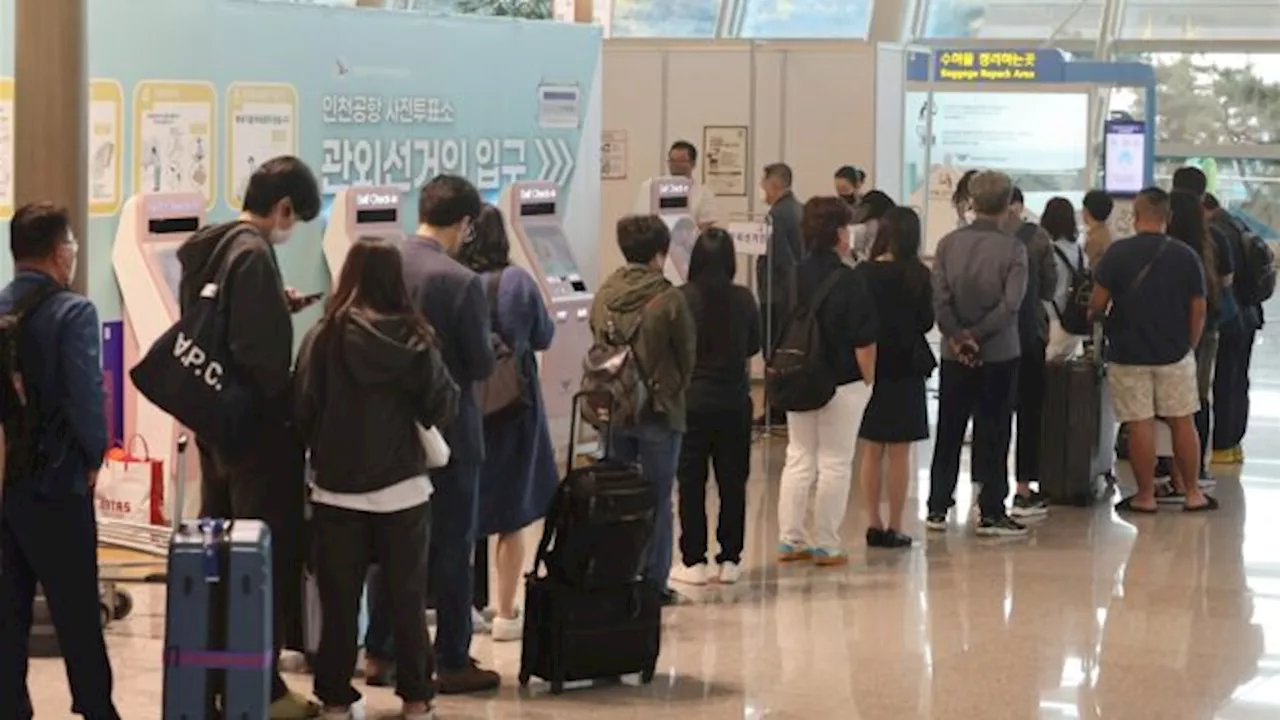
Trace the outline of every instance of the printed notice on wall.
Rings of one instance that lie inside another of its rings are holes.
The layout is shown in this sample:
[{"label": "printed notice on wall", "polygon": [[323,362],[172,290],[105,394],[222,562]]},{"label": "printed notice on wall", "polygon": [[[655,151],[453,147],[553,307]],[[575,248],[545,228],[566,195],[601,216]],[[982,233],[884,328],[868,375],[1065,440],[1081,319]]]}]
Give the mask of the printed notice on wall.
[{"label": "printed notice on wall", "polygon": [[233,83],[227,90],[227,114],[226,195],[227,203],[234,209],[240,209],[250,176],[265,161],[281,155],[296,155],[298,142],[297,123],[297,91],[289,84],[263,84]]},{"label": "printed notice on wall", "polygon": [[111,216],[118,212],[122,204],[124,183],[122,158],[124,123],[124,95],[122,86],[115,80],[91,80],[90,87],[87,152],[89,164],[88,177],[88,203],[90,216]]},{"label": "printed notice on wall", "polygon": [[615,180],[626,179],[627,175],[628,155],[628,135],[626,130],[606,130],[602,133],[601,156],[601,178],[605,180]]},{"label": "printed notice on wall", "polygon": [[202,194],[208,201],[208,207],[212,208],[216,195],[214,187],[214,134],[216,114],[216,90],[208,83],[173,81],[142,81],[137,87],[134,108],[134,187],[136,192],[192,192]]},{"label": "printed notice on wall", "polygon": [[703,184],[711,189],[719,196],[747,196],[747,154],[748,128],[744,126],[704,126],[703,142],[705,159],[703,163]]},{"label": "printed notice on wall", "polygon": [[0,78],[0,218],[11,218],[14,208],[14,84],[12,78]]},{"label": "printed notice on wall", "polygon": [[578,87],[573,85],[540,85],[538,89],[539,125],[543,128],[578,129],[580,122],[580,92]]}]

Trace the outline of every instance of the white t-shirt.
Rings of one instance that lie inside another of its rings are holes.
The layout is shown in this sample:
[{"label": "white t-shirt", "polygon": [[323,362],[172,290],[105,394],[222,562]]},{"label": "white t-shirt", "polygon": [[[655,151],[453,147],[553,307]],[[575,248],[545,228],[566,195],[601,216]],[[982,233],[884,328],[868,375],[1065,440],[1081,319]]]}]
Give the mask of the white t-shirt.
[{"label": "white t-shirt", "polygon": [[377,491],[362,493],[339,493],[325,490],[313,484],[311,488],[311,503],[355,511],[378,514],[388,514],[403,511],[428,502],[433,494],[433,484],[426,474],[409,478]]},{"label": "white t-shirt", "polygon": [[690,202],[693,219],[700,229],[704,226],[719,224],[721,220],[717,203],[717,198],[714,191],[694,181],[691,188]]}]

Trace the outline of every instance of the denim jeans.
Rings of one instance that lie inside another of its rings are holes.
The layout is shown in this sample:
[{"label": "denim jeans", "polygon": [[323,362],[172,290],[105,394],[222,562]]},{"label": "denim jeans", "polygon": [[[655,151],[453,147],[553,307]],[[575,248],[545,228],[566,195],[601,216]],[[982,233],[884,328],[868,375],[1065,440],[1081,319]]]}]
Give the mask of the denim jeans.
[{"label": "denim jeans", "polygon": [[642,477],[654,487],[656,494],[656,513],[654,531],[647,571],[647,579],[664,591],[667,587],[673,556],[673,494],[677,466],[683,434],[662,426],[651,424],[613,430],[608,450],[610,457],[619,461],[640,463]]}]

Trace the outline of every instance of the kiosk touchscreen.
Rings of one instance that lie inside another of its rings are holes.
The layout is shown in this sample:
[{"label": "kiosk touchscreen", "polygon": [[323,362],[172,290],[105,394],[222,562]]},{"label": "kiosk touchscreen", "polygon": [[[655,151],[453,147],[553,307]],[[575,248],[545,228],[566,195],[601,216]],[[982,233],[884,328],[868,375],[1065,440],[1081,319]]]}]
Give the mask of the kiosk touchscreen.
[{"label": "kiosk touchscreen", "polygon": [[680,285],[687,281],[691,254],[698,235],[698,228],[692,214],[691,200],[692,184],[688,178],[678,177],[656,177],[644,182],[637,203],[637,212],[658,215],[667,225],[671,234],[671,242],[664,274],[673,284]]},{"label": "kiosk touchscreen", "polygon": [[540,362],[541,384],[549,422],[556,440],[567,439],[559,435],[567,432],[568,420],[573,409],[573,396],[579,389],[583,359],[592,342],[589,314],[593,298],[579,270],[563,228],[557,186],[548,182],[515,182],[504,188],[499,202],[507,223],[513,260],[532,274],[538,283],[548,310],[555,324],[555,337],[551,346],[543,355]]},{"label": "kiosk touchscreen", "polygon": [[324,256],[331,274],[332,283],[335,287],[350,247],[360,236],[379,236],[398,241],[404,236],[400,218],[401,191],[393,187],[365,187],[357,186],[338,191],[334,197],[329,220],[324,232],[323,243]]},{"label": "kiosk touchscreen", "polygon": [[[161,335],[178,320],[181,266],[177,256],[178,249],[193,233],[205,224],[206,199],[200,194],[139,194],[130,198],[123,208],[112,251],[112,262],[122,294],[125,368],[132,368]],[[161,458],[171,487],[176,472],[177,440],[182,430],[172,417],[153,405],[130,386],[126,386],[124,401],[124,438],[142,437],[152,458]],[[187,453],[187,477],[189,483],[199,477],[196,453]],[[191,503],[198,502],[199,492],[186,492],[185,497]],[[183,514],[190,517],[192,508],[183,508]]]}]

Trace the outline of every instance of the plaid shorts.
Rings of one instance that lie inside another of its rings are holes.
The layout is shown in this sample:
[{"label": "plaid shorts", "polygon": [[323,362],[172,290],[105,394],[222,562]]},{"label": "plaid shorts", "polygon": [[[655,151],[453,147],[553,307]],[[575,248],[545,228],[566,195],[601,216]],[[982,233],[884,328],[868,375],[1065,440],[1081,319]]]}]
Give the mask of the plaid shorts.
[{"label": "plaid shorts", "polygon": [[1112,364],[1108,366],[1108,377],[1117,421],[1121,423],[1152,419],[1156,417],[1167,418],[1179,418],[1194,415],[1200,408],[1197,378],[1197,368],[1194,355],[1190,353],[1180,361],[1167,365],[1153,366]]}]

